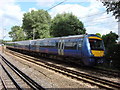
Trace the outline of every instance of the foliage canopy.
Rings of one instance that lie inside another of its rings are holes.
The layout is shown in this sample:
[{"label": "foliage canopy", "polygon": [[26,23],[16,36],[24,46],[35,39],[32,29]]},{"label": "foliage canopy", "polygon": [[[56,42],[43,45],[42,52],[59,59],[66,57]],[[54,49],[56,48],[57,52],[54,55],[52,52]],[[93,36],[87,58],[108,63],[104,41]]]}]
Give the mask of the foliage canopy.
[{"label": "foliage canopy", "polygon": [[77,17],[70,13],[66,13],[62,14],[57,14],[56,17],[54,17],[51,23],[51,29],[49,30],[51,30],[50,34],[54,37],[59,37],[63,36],[74,35],[85,34],[86,31],[83,24]]},{"label": "foliage canopy", "polygon": [[28,39],[32,39],[33,37],[33,33],[35,37],[33,38],[35,39],[41,38],[45,38],[50,36],[49,31],[50,24],[51,20],[51,18],[47,11],[41,10],[36,11],[32,10],[31,12],[28,12],[24,14],[23,21],[23,25],[22,26],[24,30],[26,33]]},{"label": "foliage canopy", "polygon": [[100,33],[96,33],[96,36],[97,34],[100,38],[101,36],[101,34]]},{"label": "foliage canopy", "polygon": [[108,14],[109,12],[113,12],[113,14],[117,20],[118,17],[120,17],[120,1],[115,2],[115,0],[113,0],[111,1],[106,2],[104,1],[102,2],[104,6],[106,6]]},{"label": "foliage canopy", "polygon": [[117,68],[118,70],[118,67],[120,71],[120,59],[119,61],[120,57],[120,44],[112,44],[114,45],[110,45],[107,50],[106,59],[106,60],[111,61],[112,59],[112,67]]},{"label": "foliage canopy", "polygon": [[111,63],[112,67],[117,68],[115,67],[120,68],[120,62],[119,58],[120,54],[120,44],[117,44],[116,41],[118,38],[118,36],[115,32],[114,34],[111,30],[111,32],[107,34],[102,36],[102,38],[104,42],[106,49],[106,56],[105,54],[106,62],[107,64]]},{"label": "foliage canopy", "polygon": [[23,30],[20,26],[14,26],[11,28],[11,32],[10,30],[9,34],[13,41],[20,41],[25,39],[25,36]]},{"label": "foliage canopy", "polygon": [[118,35],[115,33],[114,33],[111,31],[110,33],[102,36],[102,38],[104,42],[106,48],[110,46],[111,45],[115,44],[117,39],[118,39]]}]

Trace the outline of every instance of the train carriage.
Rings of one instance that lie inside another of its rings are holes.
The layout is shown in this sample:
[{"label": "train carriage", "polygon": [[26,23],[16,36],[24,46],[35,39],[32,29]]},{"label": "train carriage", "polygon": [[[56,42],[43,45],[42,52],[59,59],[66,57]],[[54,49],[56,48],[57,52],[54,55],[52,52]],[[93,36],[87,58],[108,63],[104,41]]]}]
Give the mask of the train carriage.
[{"label": "train carriage", "polygon": [[9,43],[13,43],[6,46],[9,48],[13,48],[14,47],[16,49],[20,49],[26,51],[26,50],[31,52],[38,53],[42,53],[52,55],[57,55],[63,57],[76,58],[80,60],[80,61],[84,63],[84,65],[89,66],[93,66],[97,63],[101,63],[103,62],[105,49],[104,46],[102,39],[98,36],[93,34],[90,34],[86,35],[77,35],[64,37],[52,38],[43,39],[31,40],[24,41],[12,42],[7,42]]}]

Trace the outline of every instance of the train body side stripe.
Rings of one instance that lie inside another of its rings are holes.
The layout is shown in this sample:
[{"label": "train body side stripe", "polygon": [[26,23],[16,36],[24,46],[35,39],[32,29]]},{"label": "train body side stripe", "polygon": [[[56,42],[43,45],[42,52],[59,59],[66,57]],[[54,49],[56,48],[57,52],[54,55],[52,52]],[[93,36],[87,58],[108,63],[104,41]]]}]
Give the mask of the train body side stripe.
[{"label": "train body side stripe", "polygon": [[89,37],[89,39],[96,39],[103,40],[101,38],[97,37]]}]

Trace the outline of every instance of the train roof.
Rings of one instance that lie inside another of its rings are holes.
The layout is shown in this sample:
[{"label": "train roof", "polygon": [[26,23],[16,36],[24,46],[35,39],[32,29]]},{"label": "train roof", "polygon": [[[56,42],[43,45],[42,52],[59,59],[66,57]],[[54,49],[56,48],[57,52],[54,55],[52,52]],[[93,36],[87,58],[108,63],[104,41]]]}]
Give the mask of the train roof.
[{"label": "train roof", "polygon": [[[55,40],[62,39],[72,38],[76,38],[80,37],[78,38],[87,37],[93,36],[100,37],[94,34],[85,34],[83,35],[73,35],[60,37],[50,38],[39,39],[31,40],[19,41],[14,42],[15,43],[22,42],[29,42],[42,40],[51,40],[51,39]],[[9,43],[13,43],[13,42],[7,42]]]},{"label": "train roof", "polygon": [[[73,38],[81,38],[93,36],[100,37],[94,34],[85,34],[83,35],[75,35],[65,36],[61,37],[49,38],[42,39],[43,40],[58,39],[62,39]],[[40,39],[38,39],[38,40],[42,40]]]}]

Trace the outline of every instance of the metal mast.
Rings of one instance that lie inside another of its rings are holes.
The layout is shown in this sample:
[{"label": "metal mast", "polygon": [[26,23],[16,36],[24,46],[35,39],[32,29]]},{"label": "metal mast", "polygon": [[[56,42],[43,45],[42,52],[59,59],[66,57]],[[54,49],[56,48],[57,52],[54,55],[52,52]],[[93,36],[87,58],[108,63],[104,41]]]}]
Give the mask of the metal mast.
[{"label": "metal mast", "polygon": [[119,39],[118,37],[118,42],[120,45],[120,17],[118,17],[118,33]]}]

